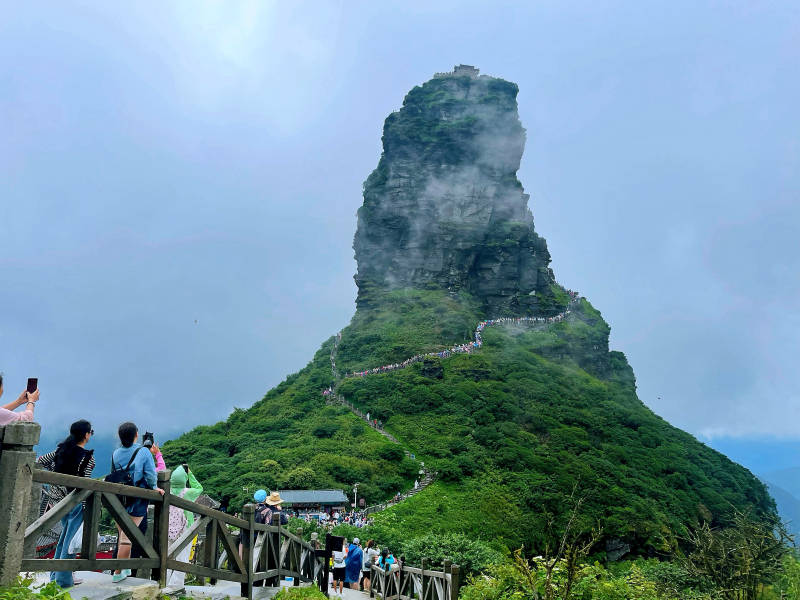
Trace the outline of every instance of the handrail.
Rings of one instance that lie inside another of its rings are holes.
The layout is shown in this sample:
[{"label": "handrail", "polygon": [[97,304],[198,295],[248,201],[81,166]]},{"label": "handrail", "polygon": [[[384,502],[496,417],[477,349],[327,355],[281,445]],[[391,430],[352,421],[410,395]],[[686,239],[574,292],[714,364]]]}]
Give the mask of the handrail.
[{"label": "handrail", "polygon": [[36,468],[33,473],[33,482],[44,483],[74,488],[114,494],[146,499],[156,503],[161,502],[161,495],[154,490],[109,482],[64,474]]},{"label": "handrail", "polygon": [[[301,530],[290,532],[280,524],[280,515],[274,513],[272,524],[255,523],[255,507],[251,504],[243,506],[241,518],[189,501],[170,492],[170,471],[158,472],[158,491],[34,469],[35,454],[32,449],[38,441],[40,426],[34,423],[15,423],[0,427],[0,478],[4,490],[0,497],[0,557],[0,586],[15,581],[20,571],[56,571],[138,569],[138,577],[149,577],[165,587],[168,569],[188,573],[201,577],[240,583],[241,595],[253,600],[253,585],[277,586],[282,577],[294,577],[294,585],[314,581],[327,594],[331,548],[321,549],[312,533],[312,544],[303,539]],[[385,572],[372,565],[375,587],[386,600],[409,600],[416,595],[420,600],[458,600],[458,567],[445,561],[444,571],[430,571],[424,561],[421,569],[400,565],[397,571]],[[35,545],[40,534],[48,530],[83,502],[83,543],[78,557],[67,559],[35,558]],[[103,559],[96,557],[98,532],[103,508],[107,510],[118,526],[141,551],[142,558]],[[153,507],[152,527],[143,535],[121,501],[120,496],[146,499]],[[66,496],[42,515],[38,514],[39,501],[33,493],[42,494],[33,484],[47,484],[72,488]],[[169,511],[172,506],[197,514],[197,520],[173,540],[169,539]],[[195,537],[202,541],[196,549],[194,564],[178,558]],[[240,557],[239,543],[229,531],[228,526],[239,528],[243,550]]]},{"label": "handrail", "polygon": [[[278,585],[280,577],[292,576],[297,586],[301,581],[318,583],[325,590],[323,561],[313,546],[302,538],[302,529],[293,534],[280,524],[280,516],[276,514],[272,524],[256,524],[253,504],[243,507],[242,519],[170,494],[169,471],[158,473],[158,491],[31,468],[30,483],[64,486],[72,489],[61,501],[25,528],[23,542],[26,555],[20,557],[17,568],[30,571],[136,569],[145,571],[164,588],[168,569],[194,574],[199,577],[236,582],[241,585],[241,595],[252,598],[253,584]],[[80,558],[66,559],[34,558],[33,553],[36,540],[43,531],[47,531],[82,501],[87,505],[84,514],[84,540]],[[102,507],[106,508],[116,523],[142,551],[142,558],[108,559],[95,558],[97,534]],[[153,531],[145,537],[133,521],[120,500],[120,496],[145,499],[154,506]],[[168,540],[169,512],[171,506],[195,513],[198,519],[175,540]],[[178,556],[197,537],[202,539],[202,547],[195,550],[195,563],[184,562]],[[237,541],[227,527],[239,528],[242,541],[246,546],[240,558]],[[221,546],[228,559],[226,564],[217,564]]]},{"label": "handrail", "polygon": [[444,561],[442,571],[428,569],[429,563],[428,559],[423,559],[421,568],[405,566],[402,560],[396,563],[396,568],[385,569],[374,564],[370,566],[371,583],[370,588],[370,597],[374,598],[376,593],[380,593],[382,600],[457,600],[460,586],[459,567],[448,560]]}]

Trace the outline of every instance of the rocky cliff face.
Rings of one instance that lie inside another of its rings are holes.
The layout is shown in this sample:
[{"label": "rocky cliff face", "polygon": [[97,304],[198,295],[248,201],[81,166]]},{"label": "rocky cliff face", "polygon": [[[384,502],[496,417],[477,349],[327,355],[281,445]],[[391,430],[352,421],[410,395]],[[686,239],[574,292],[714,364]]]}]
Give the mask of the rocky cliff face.
[{"label": "rocky cliff face", "polygon": [[467,291],[482,301],[488,316],[555,311],[553,272],[549,269],[550,257],[545,240],[536,234],[527,196],[516,176],[525,143],[525,131],[519,120],[516,99],[517,85],[497,78],[451,75],[433,79],[409,91],[402,108],[385,119],[382,154],[378,166],[364,183],[364,202],[358,213],[358,226],[353,245],[357,262],[358,308],[367,308],[385,291],[403,288],[442,289],[454,292]]}]

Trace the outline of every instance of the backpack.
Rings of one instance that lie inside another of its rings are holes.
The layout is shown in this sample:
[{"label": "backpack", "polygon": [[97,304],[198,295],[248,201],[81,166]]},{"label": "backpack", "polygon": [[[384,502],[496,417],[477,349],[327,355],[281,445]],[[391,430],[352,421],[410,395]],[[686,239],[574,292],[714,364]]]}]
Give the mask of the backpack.
[{"label": "backpack", "polygon": [[[176,506],[169,506],[168,534],[169,542],[173,542],[178,539],[188,524],[188,522],[184,510]],[[185,492],[185,488],[179,495],[182,499]]]},{"label": "backpack", "polygon": [[255,515],[255,522],[263,524],[271,525],[272,517],[273,512],[270,506],[262,503],[260,503],[256,506]]},{"label": "backpack", "polygon": [[[141,448],[141,446],[134,451],[125,469],[117,469],[113,459],[113,452],[111,461],[112,471],[103,479],[107,482],[131,486],[135,487],[133,476],[129,470]],[[128,507],[132,505],[138,499],[134,497],[120,496],[119,498],[123,506]]]}]

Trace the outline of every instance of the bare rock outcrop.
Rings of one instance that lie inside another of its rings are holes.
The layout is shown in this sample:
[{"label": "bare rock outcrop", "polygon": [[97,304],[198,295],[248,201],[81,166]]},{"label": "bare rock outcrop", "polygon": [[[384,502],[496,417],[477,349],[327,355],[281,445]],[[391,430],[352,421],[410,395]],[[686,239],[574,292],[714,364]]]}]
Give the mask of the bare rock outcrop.
[{"label": "bare rock outcrop", "polygon": [[357,262],[358,308],[367,308],[385,291],[408,288],[466,291],[481,300],[488,315],[548,313],[557,310],[553,297],[555,282],[546,241],[536,234],[528,197],[516,176],[525,143],[525,131],[517,115],[517,85],[494,77],[457,73],[441,74],[408,92],[401,109],[386,118],[383,134],[383,152],[378,165],[364,184],[364,202],[358,212],[358,226],[353,245]]}]

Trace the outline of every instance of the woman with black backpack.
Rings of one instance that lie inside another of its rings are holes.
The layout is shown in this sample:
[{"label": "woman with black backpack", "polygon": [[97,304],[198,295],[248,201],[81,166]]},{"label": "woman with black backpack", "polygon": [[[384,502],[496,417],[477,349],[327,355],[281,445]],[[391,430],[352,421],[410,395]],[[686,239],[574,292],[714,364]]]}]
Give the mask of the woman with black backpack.
[{"label": "woman with black backpack", "polygon": [[[138,444],[138,428],[133,422],[125,422],[119,426],[118,433],[122,447],[116,449],[112,455],[112,473],[105,480],[112,480],[121,479],[118,475],[122,475],[126,481],[133,486],[156,490],[163,495],[165,491],[157,487],[157,478],[155,464],[152,453]],[[126,510],[134,523],[138,526],[146,515],[148,503],[147,499],[135,498],[129,498],[126,504]],[[132,542],[118,524],[118,549],[117,558],[126,559],[130,557]],[[116,583],[131,575],[130,569],[123,569],[115,572],[111,580]]]},{"label": "woman with black backpack", "polygon": [[[73,423],[70,428],[70,435],[58,445],[56,450],[38,458],[36,462],[51,471],[81,477],[90,477],[95,464],[92,450],[86,450],[85,446],[94,433],[90,423],[84,419]],[[53,559],[71,559],[75,557],[68,552],[70,543],[83,522],[83,504],[79,503],[61,519],[61,530]],[[56,582],[61,588],[69,588],[81,581],[74,579],[72,571],[56,571],[50,573],[50,580]],[[50,503],[57,504],[72,490],[63,486],[51,486],[48,492]]]}]

